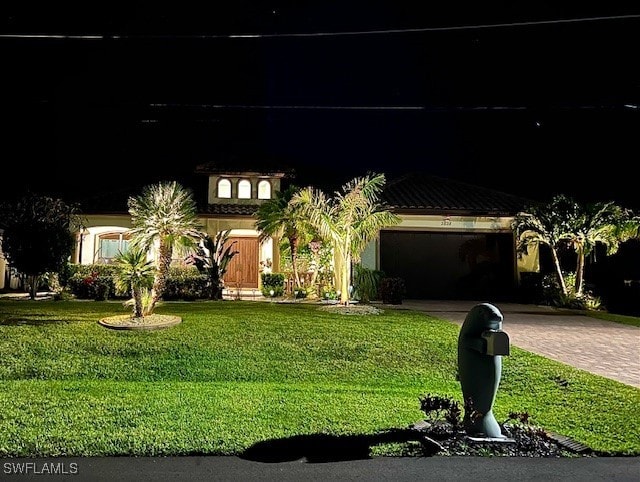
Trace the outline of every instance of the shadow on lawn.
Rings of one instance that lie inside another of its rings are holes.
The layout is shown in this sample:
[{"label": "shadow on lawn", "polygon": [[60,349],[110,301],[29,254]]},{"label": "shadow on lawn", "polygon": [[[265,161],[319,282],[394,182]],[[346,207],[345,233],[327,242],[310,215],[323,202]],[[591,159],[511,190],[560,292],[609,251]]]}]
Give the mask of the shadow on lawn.
[{"label": "shadow on lawn", "polygon": [[[373,446],[390,443],[404,443],[412,441],[422,442],[422,436],[418,431],[396,429],[369,435],[335,435],[319,434],[301,435],[280,439],[274,439],[258,442],[240,454],[240,458],[260,462],[275,463],[299,460],[303,458],[310,463],[316,463],[366,459],[371,458],[370,451]],[[429,453],[425,450],[424,456],[436,455],[437,451]]]},{"label": "shadow on lawn", "polygon": [[34,313],[32,314],[10,315],[5,317],[1,312],[0,315],[0,325],[9,326],[34,325],[43,325],[66,324],[77,322],[90,321],[94,321],[95,316],[85,316],[81,315],[77,316],[69,316],[64,319],[60,319],[59,315],[43,314]]},{"label": "shadow on lawn", "polygon": [[34,325],[46,325],[53,324],[64,323],[64,321],[57,319],[33,319],[25,317],[12,317],[0,320],[0,325],[9,326]]}]

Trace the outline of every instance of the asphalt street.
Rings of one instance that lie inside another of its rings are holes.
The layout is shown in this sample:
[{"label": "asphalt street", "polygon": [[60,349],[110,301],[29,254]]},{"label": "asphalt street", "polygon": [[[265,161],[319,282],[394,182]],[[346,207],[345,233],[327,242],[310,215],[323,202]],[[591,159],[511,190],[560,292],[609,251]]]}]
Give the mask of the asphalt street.
[{"label": "asphalt street", "polygon": [[637,482],[640,478],[640,457],[523,458],[517,457],[446,457],[440,456],[419,458],[383,457],[370,459],[319,463],[309,463],[304,460],[276,463],[256,462],[230,456],[186,456],[188,457],[146,458],[116,457],[96,458],[22,459],[3,459],[0,471],[0,481],[42,480],[53,481],[64,480],[77,482],[108,481],[236,481],[379,481],[493,481],[630,481]]}]

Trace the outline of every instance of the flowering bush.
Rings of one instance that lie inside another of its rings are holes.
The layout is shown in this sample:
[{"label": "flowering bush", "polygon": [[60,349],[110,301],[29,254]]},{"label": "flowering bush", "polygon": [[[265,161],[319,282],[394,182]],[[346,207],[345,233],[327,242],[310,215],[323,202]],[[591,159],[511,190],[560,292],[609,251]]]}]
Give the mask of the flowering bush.
[{"label": "flowering bush", "polygon": [[104,300],[112,297],[126,295],[123,293],[116,293],[114,278],[116,267],[109,265],[77,265],[74,269],[75,271],[68,280],[68,286],[72,294],[81,299],[85,299]]},{"label": "flowering bush", "polygon": [[93,294],[93,298],[97,301],[102,301],[107,299],[109,295],[112,290],[112,286],[113,282],[112,278],[101,277],[99,274],[94,272],[91,276],[84,279],[83,283],[88,286],[89,290]]}]

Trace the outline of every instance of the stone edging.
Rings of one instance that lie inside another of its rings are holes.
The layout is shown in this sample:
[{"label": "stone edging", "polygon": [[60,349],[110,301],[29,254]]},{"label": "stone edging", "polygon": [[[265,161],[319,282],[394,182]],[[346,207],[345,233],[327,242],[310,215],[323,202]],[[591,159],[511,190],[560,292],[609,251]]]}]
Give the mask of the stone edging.
[{"label": "stone edging", "polygon": [[122,315],[105,318],[98,320],[98,324],[107,328],[117,330],[154,330],[166,328],[177,325],[183,321],[180,317],[171,315],[161,315],[153,314],[141,319],[135,319],[128,315]]}]

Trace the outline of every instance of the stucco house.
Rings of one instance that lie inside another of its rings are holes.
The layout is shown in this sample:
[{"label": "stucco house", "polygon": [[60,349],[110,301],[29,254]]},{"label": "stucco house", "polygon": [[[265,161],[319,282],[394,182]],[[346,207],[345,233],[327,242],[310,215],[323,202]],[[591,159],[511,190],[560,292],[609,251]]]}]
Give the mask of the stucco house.
[{"label": "stucco house", "polygon": [[[384,271],[387,276],[402,277],[406,282],[408,298],[507,298],[514,294],[522,272],[539,270],[538,252],[520,260],[516,255],[514,240],[510,225],[514,215],[524,207],[526,200],[512,195],[452,180],[416,173],[388,180],[382,199],[402,220],[400,224],[381,231],[379,238],[369,245],[362,256],[362,263],[367,267]],[[239,253],[230,263],[225,279],[226,286],[250,291],[260,288],[260,262],[271,264],[275,273],[280,267],[278,240],[268,239],[260,243],[255,226],[255,211],[260,204],[273,197],[294,174],[286,169],[238,168],[212,163],[198,165],[195,172],[207,178],[206,196],[197,194],[200,223],[209,235],[228,229]],[[72,261],[82,264],[111,263],[119,251],[126,249],[129,242],[130,217],[125,202],[114,208],[98,204],[84,208],[86,223],[83,230],[77,234],[77,247]]]},{"label": "stucco house", "polygon": [[539,252],[534,249],[526,256],[520,258],[516,255],[511,223],[515,214],[523,209],[530,201],[520,197],[454,180],[418,173],[410,173],[387,182],[382,199],[401,219],[401,224],[382,230],[378,240],[369,246],[363,257],[363,264],[383,270],[386,275],[402,277],[405,281],[408,298],[419,299],[473,298],[509,298],[514,295],[522,272],[539,271]]},{"label": "stucco house", "polygon": [[[237,169],[222,167],[214,163],[208,163],[197,166],[196,172],[208,178],[206,199],[198,205],[200,225],[203,231],[213,236],[220,231],[230,230],[230,242],[236,241],[234,248],[240,252],[229,264],[225,278],[225,285],[248,290],[257,289],[259,285],[259,263],[269,261],[277,269],[279,261],[278,252],[274,240],[270,239],[260,243],[259,234],[256,230],[254,214],[260,204],[272,198],[281,188],[281,180],[290,175],[290,171],[283,169],[268,170],[247,168]],[[99,208],[99,212],[85,213],[86,224],[82,232],[78,233],[78,244],[74,261],[81,264],[111,263],[119,251],[125,250],[129,242],[128,232],[131,227],[130,214],[121,206],[115,210]]]}]

